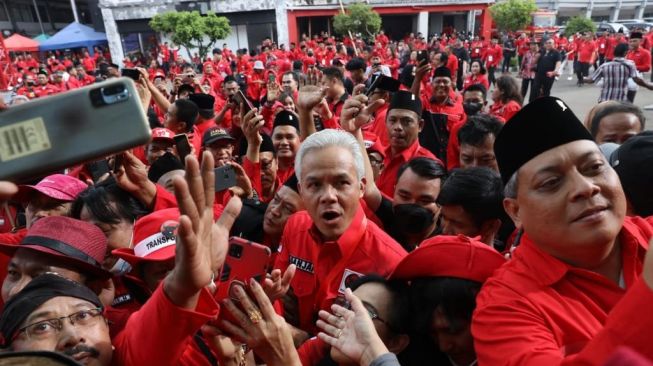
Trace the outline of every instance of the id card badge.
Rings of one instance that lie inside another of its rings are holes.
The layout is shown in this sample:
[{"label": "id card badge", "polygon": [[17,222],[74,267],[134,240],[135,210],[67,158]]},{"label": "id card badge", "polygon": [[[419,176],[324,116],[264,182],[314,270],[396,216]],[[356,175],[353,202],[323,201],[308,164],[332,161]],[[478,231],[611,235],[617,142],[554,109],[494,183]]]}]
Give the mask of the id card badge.
[{"label": "id card badge", "polygon": [[488,62],[492,62],[493,60],[493,56],[489,55],[491,56],[488,56]]},{"label": "id card badge", "polygon": [[600,47],[600,48],[604,49],[605,48],[605,44],[601,44]]}]

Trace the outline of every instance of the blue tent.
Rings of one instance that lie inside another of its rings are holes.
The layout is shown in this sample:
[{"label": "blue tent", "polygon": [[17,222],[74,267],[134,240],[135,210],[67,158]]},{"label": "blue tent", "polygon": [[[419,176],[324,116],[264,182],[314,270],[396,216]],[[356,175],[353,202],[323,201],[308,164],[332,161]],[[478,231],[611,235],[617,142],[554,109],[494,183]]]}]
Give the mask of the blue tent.
[{"label": "blue tent", "polygon": [[61,49],[86,47],[92,55],[93,52],[93,46],[108,42],[105,33],[96,32],[94,29],[85,25],[75,22],[73,22],[48,39],[42,42],[39,47],[40,51],[44,51]]}]

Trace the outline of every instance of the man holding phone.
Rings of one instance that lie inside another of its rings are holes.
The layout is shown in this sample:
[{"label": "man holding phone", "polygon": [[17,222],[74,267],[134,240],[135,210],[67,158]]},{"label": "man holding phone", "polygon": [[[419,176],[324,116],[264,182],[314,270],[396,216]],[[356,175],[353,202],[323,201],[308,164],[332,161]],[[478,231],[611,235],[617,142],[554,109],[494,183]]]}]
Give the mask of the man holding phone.
[{"label": "man holding phone", "polygon": [[233,160],[234,144],[235,140],[225,129],[218,127],[210,128],[204,133],[202,141],[202,149],[211,153],[214,158],[215,166],[217,168],[225,165]]}]

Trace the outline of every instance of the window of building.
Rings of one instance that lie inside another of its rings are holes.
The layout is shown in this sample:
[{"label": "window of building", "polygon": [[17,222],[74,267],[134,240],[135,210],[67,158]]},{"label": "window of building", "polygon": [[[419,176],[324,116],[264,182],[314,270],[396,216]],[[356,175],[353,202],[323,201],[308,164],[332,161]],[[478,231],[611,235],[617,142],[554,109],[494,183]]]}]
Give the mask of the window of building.
[{"label": "window of building", "polygon": [[10,8],[14,19],[18,22],[34,22],[36,21],[33,15],[33,9],[30,5],[16,4],[12,4]]}]

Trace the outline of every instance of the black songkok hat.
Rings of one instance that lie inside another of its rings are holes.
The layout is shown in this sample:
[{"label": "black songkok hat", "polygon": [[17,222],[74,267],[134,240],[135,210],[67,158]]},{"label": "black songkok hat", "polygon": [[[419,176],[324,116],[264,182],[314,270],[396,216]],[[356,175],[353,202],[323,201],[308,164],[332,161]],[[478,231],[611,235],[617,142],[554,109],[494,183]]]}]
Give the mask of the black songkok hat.
[{"label": "black songkok hat", "polygon": [[14,296],[6,303],[0,319],[0,339],[3,347],[8,347],[19,328],[28,316],[46,302],[55,297],[72,297],[88,301],[98,307],[102,307],[102,303],[96,294],[85,286],[76,282],[52,273],[45,273],[32,280],[29,284]]},{"label": "black songkok hat", "polygon": [[642,39],[643,37],[643,36],[642,32],[635,31],[630,33],[630,39]]},{"label": "black songkok hat", "polygon": [[553,97],[541,97],[530,103],[523,108],[505,124],[495,141],[494,150],[503,182],[506,184],[515,172],[526,163],[538,155],[553,148],[578,140],[593,140],[592,136],[566,104],[561,99]]},{"label": "black songkok hat", "polygon": [[434,79],[436,77],[446,77],[450,78],[452,77],[451,72],[446,66],[441,66],[437,68],[436,68],[433,75]]},{"label": "black songkok hat", "polygon": [[209,94],[199,93],[194,93],[189,95],[189,100],[195,103],[199,109],[204,110],[213,110],[214,106],[215,98]]},{"label": "black songkok hat", "polygon": [[299,120],[298,116],[293,113],[286,110],[280,110],[275,117],[273,124],[273,129],[279,126],[290,126],[295,127],[296,130],[299,131]]},{"label": "black songkok hat", "polygon": [[630,138],[621,145],[610,157],[610,163],[619,176],[623,189],[637,216],[646,217],[653,215],[653,195],[650,194],[650,189],[653,185],[653,169],[649,168],[653,162],[653,131],[644,131],[637,135]]},{"label": "black songkok hat", "polygon": [[422,104],[419,98],[409,91],[399,90],[392,96],[388,111],[396,108],[403,109],[414,111],[418,116],[422,116]]},{"label": "black songkok hat", "polygon": [[[265,152],[275,152],[274,147],[272,140],[270,136],[264,133],[260,133],[262,140],[259,150],[260,153]],[[248,147],[248,143],[246,139],[243,139],[240,144],[240,155],[245,156],[247,152]]]},{"label": "black songkok hat", "polygon": [[165,174],[171,171],[175,170],[184,169],[182,162],[173,153],[167,152],[157,159],[155,161],[151,166],[148,172],[148,177],[151,182],[157,183],[160,178]]}]

